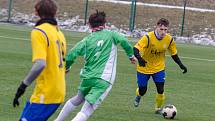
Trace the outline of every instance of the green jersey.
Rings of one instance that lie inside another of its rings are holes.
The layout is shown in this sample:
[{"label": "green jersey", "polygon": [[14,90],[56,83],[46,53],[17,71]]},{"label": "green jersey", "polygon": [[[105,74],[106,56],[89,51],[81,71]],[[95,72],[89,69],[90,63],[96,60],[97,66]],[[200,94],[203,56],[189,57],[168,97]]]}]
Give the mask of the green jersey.
[{"label": "green jersey", "polygon": [[127,40],[127,38],[115,32],[114,32],[107,30],[102,30],[100,31],[92,32],[92,33],[79,42],[69,51],[67,56],[66,59],[66,67],[69,68],[73,63],[78,56],[84,56],[85,62],[80,74],[82,80],[85,79],[100,78],[109,82],[112,84],[114,83],[116,73],[117,55],[117,45],[120,44],[125,51],[128,57],[132,57],[133,55],[133,49],[132,47]]}]

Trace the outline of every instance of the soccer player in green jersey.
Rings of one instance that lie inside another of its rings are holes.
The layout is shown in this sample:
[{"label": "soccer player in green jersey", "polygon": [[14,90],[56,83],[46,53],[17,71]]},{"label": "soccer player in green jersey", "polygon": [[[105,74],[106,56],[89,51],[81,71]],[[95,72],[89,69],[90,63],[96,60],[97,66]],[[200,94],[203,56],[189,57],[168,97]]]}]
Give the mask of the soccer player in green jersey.
[{"label": "soccer player in green jersey", "polygon": [[155,31],[150,32],[146,35],[143,36],[137,43],[134,47],[134,54],[136,58],[137,58],[139,63],[137,66],[137,79],[138,87],[136,91],[136,97],[134,103],[134,105],[136,108],[139,104],[141,97],[145,94],[147,90],[147,86],[149,78],[152,77],[156,86],[157,90],[156,100],[155,107],[155,111],[156,113],[160,113],[162,105],[163,105],[165,98],[164,92],[165,72],[165,57],[166,51],[169,51],[173,60],[176,62],[183,71],[183,73],[187,73],[187,68],[183,65],[179,58],[177,54],[176,44],[172,36],[168,34],[167,33],[169,25],[169,21],[167,19],[161,18],[157,23],[157,25]]},{"label": "soccer player in green jersey", "polygon": [[92,33],[76,44],[68,53],[66,60],[66,68],[68,69],[74,62],[77,56],[84,56],[85,60],[85,64],[81,71],[80,78],[81,76],[81,81],[77,95],[68,100],[61,111],[59,115],[55,121],[63,121],[68,114],[72,111],[79,105],[82,103],[84,103],[80,112],[79,111],[72,121],[86,121],[92,114],[108,94],[110,91],[114,82],[116,73],[117,51],[117,45],[120,44],[125,51],[131,62],[131,63],[135,63],[136,60],[133,54],[133,49],[131,45],[130,45],[125,37],[115,32],[109,31],[105,29],[106,16],[104,12],[97,12],[89,16],[89,24],[92,30]]},{"label": "soccer player in green jersey", "polygon": [[41,18],[36,24],[31,33],[32,51],[32,62],[34,63],[31,69],[26,77],[22,82],[16,92],[13,102],[13,106],[15,107],[19,105],[18,99],[22,96],[28,86],[35,80],[36,80],[34,91],[29,101],[27,101],[20,118],[20,121],[47,121],[49,117],[53,114],[62,102],[64,102],[65,94],[65,63],[66,45],[66,41],[63,34],[60,30],[57,23],[55,17],[57,10],[57,6],[55,2],[51,0],[39,0],[35,6],[35,10],[36,14]]}]

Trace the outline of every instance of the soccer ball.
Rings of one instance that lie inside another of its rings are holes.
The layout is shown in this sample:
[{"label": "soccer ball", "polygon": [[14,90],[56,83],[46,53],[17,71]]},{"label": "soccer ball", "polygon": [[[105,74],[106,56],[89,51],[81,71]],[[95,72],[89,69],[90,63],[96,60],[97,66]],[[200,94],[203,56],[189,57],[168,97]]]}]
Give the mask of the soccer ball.
[{"label": "soccer ball", "polygon": [[163,109],[162,112],[163,117],[167,119],[174,119],[175,115],[176,117],[177,111],[177,110],[175,106],[171,104],[166,105]]}]

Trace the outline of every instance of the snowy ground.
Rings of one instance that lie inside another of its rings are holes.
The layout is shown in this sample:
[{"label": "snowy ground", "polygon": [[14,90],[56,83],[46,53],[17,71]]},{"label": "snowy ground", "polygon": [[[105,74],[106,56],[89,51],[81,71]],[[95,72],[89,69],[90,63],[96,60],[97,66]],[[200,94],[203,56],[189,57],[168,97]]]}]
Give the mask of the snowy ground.
[{"label": "snowy ground", "polygon": [[[200,34],[193,35],[190,37],[183,37],[175,36],[175,38],[176,42],[183,43],[193,43],[203,45],[210,45],[215,46],[215,40],[212,38],[215,38],[215,34],[213,34],[209,35],[203,32]],[[90,32],[90,30],[88,26],[84,26],[84,20],[79,18],[79,16],[77,16],[70,19],[64,20],[58,20],[59,22],[60,27],[66,30],[82,32]],[[14,11],[13,11],[15,15],[11,18],[11,22],[15,24],[21,24],[31,26],[35,25],[34,24],[35,16],[31,15],[28,15]],[[139,38],[143,35],[147,33],[147,29],[143,30],[144,29],[137,28],[132,32],[129,31],[129,29],[122,29],[108,23],[107,24],[107,28],[111,30],[117,31],[127,36],[132,37]],[[140,3],[138,1],[137,5],[141,5],[155,7],[161,7],[179,9],[183,9],[183,7],[175,6],[160,5],[156,4],[152,4]],[[7,16],[8,14],[6,9],[0,9],[0,22],[6,21],[7,20]],[[187,10],[197,11],[204,12],[215,12],[215,10],[206,9],[202,9],[196,8],[187,7]],[[130,4],[131,2],[122,1],[110,0],[90,0],[93,1],[101,1],[117,3],[126,4]]]}]

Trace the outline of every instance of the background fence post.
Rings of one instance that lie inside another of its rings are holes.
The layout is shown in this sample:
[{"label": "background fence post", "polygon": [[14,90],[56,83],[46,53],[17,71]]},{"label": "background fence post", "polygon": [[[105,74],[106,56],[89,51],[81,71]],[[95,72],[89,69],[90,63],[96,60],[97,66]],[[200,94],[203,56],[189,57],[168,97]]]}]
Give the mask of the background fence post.
[{"label": "background fence post", "polygon": [[84,20],[84,25],[88,24],[87,23],[87,19],[88,9],[88,0],[85,0],[85,8],[84,13],[85,11],[84,15],[85,13]]},{"label": "background fence post", "polygon": [[183,36],[184,28],[185,15],[186,10],[186,6],[187,0],[184,0],[184,7],[183,14],[182,23],[181,32],[181,36]]},{"label": "background fence post", "polygon": [[134,30],[135,21],[136,11],[136,0],[132,0],[131,8],[130,13],[130,17],[129,28],[131,32]]},{"label": "background fence post", "polygon": [[12,9],[13,5],[13,0],[9,0],[8,3],[9,1],[8,12],[8,17],[7,22],[10,22]]}]

